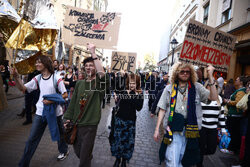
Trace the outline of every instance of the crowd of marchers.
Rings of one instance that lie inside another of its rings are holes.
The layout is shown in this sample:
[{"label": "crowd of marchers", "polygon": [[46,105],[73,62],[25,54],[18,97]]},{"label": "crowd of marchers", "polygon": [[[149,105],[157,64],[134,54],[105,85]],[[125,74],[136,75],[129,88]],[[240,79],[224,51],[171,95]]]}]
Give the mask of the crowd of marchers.
[{"label": "crowd of marchers", "polygon": [[[1,66],[1,72],[5,87],[8,93],[8,85],[7,80],[11,74],[16,85],[25,95],[23,109],[18,116],[27,118],[23,125],[32,124],[31,130],[24,149],[23,155],[17,166],[22,167],[28,167],[30,162],[43,135],[46,127],[48,125],[52,141],[57,141],[59,154],[56,160],[64,160],[69,154],[69,146],[64,137],[65,131],[70,123],[77,123],[77,131],[73,146],[76,156],[80,159],[79,167],[90,167],[93,156],[92,152],[99,122],[101,118],[101,112],[106,103],[110,103],[111,99],[116,102],[112,112],[109,140],[111,154],[116,158],[113,167],[125,167],[132,157],[134,151],[136,131],[136,112],[142,109],[145,97],[148,97],[148,113],[152,117],[158,116],[154,134],[152,134],[154,140],[161,143],[159,158],[161,162],[165,161],[167,167],[195,166],[203,166],[204,156],[215,153],[218,144],[223,153],[238,155],[241,166],[249,166],[250,128],[248,123],[249,113],[249,86],[250,80],[248,76],[240,76],[225,82],[220,72],[214,72],[215,68],[211,64],[205,69],[208,76],[204,78],[203,70],[190,64],[179,62],[174,64],[170,73],[160,71],[140,72],[133,73],[124,71],[115,72],[104,68],[95,53],[95,45],[88,44],[88,50],[92,53],[90,57],[84,59],[82,70],[70,66],[66,67],[57,60],[52,61],[48,56],[42,55],[37,57],[35,65],[37,69],[28,75],[21,77],[15,68],[10,68],[10,74],[7,67]],[[222,138],[230,138],[230,142],[222,141]]]}]

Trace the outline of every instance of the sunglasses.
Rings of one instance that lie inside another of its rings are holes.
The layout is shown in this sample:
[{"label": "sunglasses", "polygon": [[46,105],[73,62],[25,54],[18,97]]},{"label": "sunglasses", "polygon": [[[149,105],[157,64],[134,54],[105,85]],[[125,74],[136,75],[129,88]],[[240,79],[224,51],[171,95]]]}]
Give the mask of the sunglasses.
[{"label": "sunglasses", "polygon": [[178,72],[182,75],[186,73],[186,74],[190,75],[191,72],[189,71],[180,70],[182,71]]}]

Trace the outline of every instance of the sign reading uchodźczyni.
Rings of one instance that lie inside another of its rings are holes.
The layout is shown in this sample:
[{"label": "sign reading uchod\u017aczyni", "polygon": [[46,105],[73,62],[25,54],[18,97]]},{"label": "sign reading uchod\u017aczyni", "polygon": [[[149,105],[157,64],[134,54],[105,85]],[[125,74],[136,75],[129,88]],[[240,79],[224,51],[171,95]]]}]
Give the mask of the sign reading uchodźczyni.
[{"label": "sign reading uchod\u017aczyni", "polygon": [[119,71],[124,70],[125,72],[125,70],[129,72],[135,72],[136,70],[136,59],[137,55],[136,53],[122,52],[118,52],[114,51],[112,52],[111,65],[111,69],[114,71]]},{"label": "sign reading uchod\u017aczyni", "polygon": [[236,39],[233,35],[226,33],[214,28],[208,26],[194,20],[190,19],[190,21],[187,27],[185,38],[183,43],[179,60],[195,64],[196,65],[205,67],[209,64],[212,64],[218,71],[222,71],[227,72],[230,64],[230,59],[232,55],[235,44]]},{"label": "sign reading uchod\u017aczyni", "polygon": [[114,49],[117,44],[119,31],[120,21],[120,14],[118,13],[96,12],[97,11],[86,10],[69,6],[68,5],[63,26],[62,41],[70,45],[75,44],[82,45],[86,45],[86,43],[94,43],[98,48]]}]

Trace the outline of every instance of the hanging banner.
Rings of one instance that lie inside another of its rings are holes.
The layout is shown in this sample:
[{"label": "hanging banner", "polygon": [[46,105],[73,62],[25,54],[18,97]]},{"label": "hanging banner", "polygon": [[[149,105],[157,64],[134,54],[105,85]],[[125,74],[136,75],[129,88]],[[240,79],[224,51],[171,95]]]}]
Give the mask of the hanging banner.
[{"label": "hanging banner", "polygon": [[191,19],[190,19],[182,47],[180,56],[179,60],[194,64],[200,66],[206,67],[208,63],[211,64],[215,67],[217,71],[227,72],[230,64],[230,59],[233,53],[233,50],[235,45],[236,37],[232,35],[206,25]]},{"label": "hanging banner", "polygon": [[111,63],[111,69],[114,71],[121,71],[121,70],[129,72],[136,72],[136,59],[137,55],[136,53],[122,52],[118,52],[114,51],[112,52]]},{"label": "hanging banner", "polygon": [[115,49],[117,44],[120,24],[120,14],[116,13],[98,12],[90,10],[86,10],[69,6],[68,5],[64,21],[62,36],[62,40],[67,44],[72,45],[76,44],[79,45],[85,45],[85,47],[87,43],[93,43],[99,48],[111,49]]}]

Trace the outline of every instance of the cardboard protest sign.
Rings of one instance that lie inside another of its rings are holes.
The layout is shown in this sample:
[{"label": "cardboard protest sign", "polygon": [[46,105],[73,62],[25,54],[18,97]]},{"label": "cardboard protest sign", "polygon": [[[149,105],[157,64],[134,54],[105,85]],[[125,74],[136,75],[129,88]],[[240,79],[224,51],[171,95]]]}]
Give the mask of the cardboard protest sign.
[{"label": "cardboard protest sign", "polygon": [[136,53],[122,52],[118,52],[114,51],[112,52],[111,65],[111,69],[114,71],[119,71],[124,70],[125,72],[125,70],[129,72],[135,72],[136,70],[136,59],[137,55]]},{"label": "cardboard protest sign", "polygon": [[86,45],[87,42],[94,43],[97,47],[101,48],[110,49],[115,49],[117,44],[120,24],[120,15],[121,14],[117,13],[97,12],[97,11],[86,10],[69,6],[68,5],[64,21],[62,36],[62,41],[70,45],[76,44],[81,45]]},{"label": "cardboard protest sign", "polygon": [[230,64],[230,59],[232,55],[235,44],[236,39],[233,35],[226,33],[214,28],[208,26],[194,20],[190,19],[182,47],[180,56],[179,60],[195,64],[196,65],[205,67],[209,64],[211,64],[219,71],[227,72]]}]

